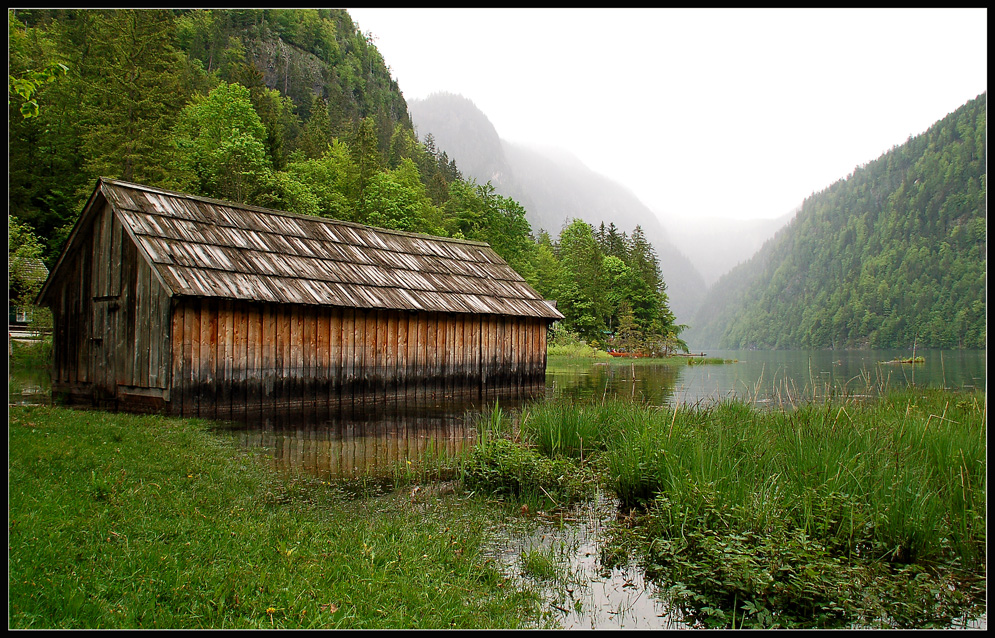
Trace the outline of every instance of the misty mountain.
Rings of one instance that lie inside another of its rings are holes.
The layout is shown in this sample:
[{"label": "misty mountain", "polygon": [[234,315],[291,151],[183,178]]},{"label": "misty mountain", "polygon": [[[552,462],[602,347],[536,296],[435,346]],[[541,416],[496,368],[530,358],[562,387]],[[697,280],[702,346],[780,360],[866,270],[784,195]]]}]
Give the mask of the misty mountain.
[{"label": "misty mountain", "polygon": [[774,219],[750,219],[746,220],[714,217],[698,219],[674,217],[662,217],[664,226],[676,245],[688,248],[689,259],[702,276],[707,286],[713,285],[721,276],[752,257],[763,244],[790,221],[800,209],[796,210]]},{"label": "misty mountain", "polygon": [[417,121],[412,116],[412,122],[420,139],[425,142],[430,134],[434,138],[434,146],[456,161],[462,173],[482,184],[491,181],[496,188],[505,183],[511,173],[510,166],[504,156],[500,137],[490,120],[468,100],[459,96],[448,94],[436,94],[425,100],[408,100],[408,111],[415,109],[420,113]]},{"label": "misty mountain", "polygon": [[575,157],[561,150],[539,149],[503,141],[489,119],[466,97],[445,93],[438,93],[421,100],[408,100],[408,110],[419,137],[424,141],[431,135],[437,148],[455,160],[465,176],[472,177],[479,183],[491,182],[498,193],[519,201],[526,210],[528,220],[536,233],[542,228],[555,237],[568,219],[579,218],[598,228],[601,223],[614,223],[619,230],[629,233],[639,224],[656,251],[670,300],[670,307],[680,322],[688,322],[705,294],[706,282],[688,258],[674,243],[655,214],[625,187],[591,170]]},{"label": "misty mountain", "polygon": [[798,214],[748,261],[724,276],[710,289],[685,337],[692,347],[752,348],[911,348],[986,348],[987,173],[986,92],[927,129],[804,201]]}]

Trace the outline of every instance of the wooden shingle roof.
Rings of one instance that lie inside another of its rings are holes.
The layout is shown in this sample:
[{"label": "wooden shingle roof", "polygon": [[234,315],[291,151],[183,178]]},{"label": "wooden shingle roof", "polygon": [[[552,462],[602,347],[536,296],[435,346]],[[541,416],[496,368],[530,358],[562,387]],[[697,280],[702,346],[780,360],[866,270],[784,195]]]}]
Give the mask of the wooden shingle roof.
[{"label": "wooden shingle roof", "polygon": [[563,316],[485,243],[427,236],[213,200],[110,179],[100,179],[97,187],[173,295],[270,302],[454,313],[489,314],[558,319]]}]

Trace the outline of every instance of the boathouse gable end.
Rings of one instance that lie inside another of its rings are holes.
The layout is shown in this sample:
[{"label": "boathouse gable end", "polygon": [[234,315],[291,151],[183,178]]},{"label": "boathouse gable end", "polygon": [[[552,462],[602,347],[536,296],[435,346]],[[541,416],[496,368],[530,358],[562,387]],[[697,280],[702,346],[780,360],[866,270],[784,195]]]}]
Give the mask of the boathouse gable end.
[{"label": "boathouse gable end", "polygon": [[103,407],[116,407],[118,398],[134,395],[134,409],[160,408],[169,397],[171,366],[169,358],[171,291],[164,287],[153,266],[142,256],[128,229],[106,198],[101,195],[90,199],[74,228],[61,255],[39,295],[38,302],[50,307],[54,317],[52,377],[53,396]]},{"label": "boathouse gable end", "polygon": [[100,179],[38,298],[52,309],[55,320],[53,392],[72,401],[139,411],[152,410],[214,418],[266,405],[324,403],[365,392],[420,386],[539,383],[544,377],[546,327],[561,316],[486,244],[398,232],[197,197],[115,180]]}]

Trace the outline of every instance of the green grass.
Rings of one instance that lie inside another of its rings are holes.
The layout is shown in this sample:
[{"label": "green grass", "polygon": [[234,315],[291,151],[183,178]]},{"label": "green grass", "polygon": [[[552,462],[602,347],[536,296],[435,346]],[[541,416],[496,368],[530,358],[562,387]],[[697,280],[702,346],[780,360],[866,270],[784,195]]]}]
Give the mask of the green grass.
[{"label": "green grass", "polygon": [[556,359],[572,361],[578,361],[603,360],[612,358],[606,352],[590,345],[577,334],[557,323],[550,331],[547,347],[547,356]]},{"label": "green grass", "polygon": [[[680,414],[668,424],[665,410],[644,421],[643,431],[626,433],[633,440],[610,451],[614,479],[620,492],[631,475],[650,474],[658,486],[654,491],[678,506],[685,516],[700,516],[712,499],[729,509],[740,508],[739,518],[754,531],[762,531],[775,520],[789,520],[808,535],[821,538],[849,556],[859,553],[886,560],[939,562],[959,560],[966,566],[983,563],[984,545],[986,444],[983,395],[964,395],[958,398],[939,391],[911,390],[869,403],[841,402],[806,404],[795,411],[761,411],[731,401],[715,408]],[[630,457],[643,441],[643,454]]]},{"label": "green grass", "polygon": [[280,478],[249,452],[211,433],[208,422],[40,407],[11,407],[9,421],[8,620],[10,628],[472,628],[532,626],[541,615],[535,594],[516,589],[480,550],[490,523],[505,515],[507,508],[459,493],[413,501],[405,489],[370,498],[356,498],[338,487],[304,477]]},{"label": "green grass", "polygon": [[604,351],[582,343],[580,344],[552,345],[547,346],[547,356],[555,359],[568,360],[581,360],[587,362],[594,360],[608,360],[612,359],[611,355]]},{"label": "green grass", "polygon": [[850,554],[874,552],[879,559],[941,561],[960,559],[965,565],[978,564],[984,555],[986,439],[985,398],[983,393],[957,394],[937,390],[911,389],[868,402],[838,400],[804,404],[793,410],[763,410],[735,400],[704,408],[659,408],[624,400],[532,403],[521,415],[521,439],[549,458],[601,457],[607,481],[625,508],[650,506],[658,494],[682,505],[688,515],[698,515],[713,498],[748,519],[753,531],[764,530],[772,521],[787,518],[807,534],[820,536]]},{"label": "green grass", "polygon": [[542,580],[552,580],[562,576],[563,571],[551,549],[533,548],[522,552],[519,558],[523,574]]},{"label": "green grass", "polygon": [[[211,431],[209,422],[11,405],[9,421],[8,619],[11,628],[488,628],[535,626],[546,619],[535,592],[515,585],[479,549],[496,523],[523,504],[532,512],[567,507],[605,487],[618,496],[625,518],[612,526],[602,559],[635,555],[690,624],[704,627],[945,627],[986,598],[986,394],[913,388],[868,401],[850,400],[842,392],[787,408],[761,409],[740,401],[674,410],[618,399],[582,402],[564,400],[530,404],[517,415],[498,407],[477,417],[478,442],[454,457],[437,450],[380,476],[330,484],[304,476],[280,477],[247,450]],[[559,582],[558,565],[546,549],[522,552],[520,568],[538,581]],[[396,487],[455,479],[456,490],[413,493]],[[20,369],[45,357],[37,347],[14,353]]]},{"label": "green grass", "polygon": [[517,415],[504,412],[496,403],[490,412],[476,417],[477,441],[459,460],[459,477],[465,489],[495,496],[525,506],[533,511],[547,510],[566,507],[589,498],[599,486],[593,468],[573,458],[546,454],[529,441],[522,438],[529,435],[525,425],[531,416],[527,413]]}]

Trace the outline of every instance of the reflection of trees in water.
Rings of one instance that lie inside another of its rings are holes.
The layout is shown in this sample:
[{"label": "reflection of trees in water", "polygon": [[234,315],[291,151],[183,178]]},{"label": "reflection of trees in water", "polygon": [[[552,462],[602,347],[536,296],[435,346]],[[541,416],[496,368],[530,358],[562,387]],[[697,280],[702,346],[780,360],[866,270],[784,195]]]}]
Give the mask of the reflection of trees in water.
[{"label": "reflection of trees in water", "polygon": [[610,397],[630,398],[656,405],[666,405],[673,395],[679,378],[679,368],[674,365],[654,365],[648,364],[622,365],[605,363],[588,367],[551,370],[547,371],[547,385],[555,396],[577,399]]},{"label": "reflection of trees in water", "polygon": [[245,415],[225,428],[234,433],[243,446],[266,449],[275,467],[282,471],[304,472],[325,479],[348,478],[391,474],[408,460],[415,463],[429,459],[455,455],[476,439],[476,423],[472,415],[489,411],[497,401],[503,410],[515,410],[529,400],[541,395],[536,392],[511,388],[474,395],[448,396],[422,400],[387,399],[383,396],[363,398],[332,408]]}]

